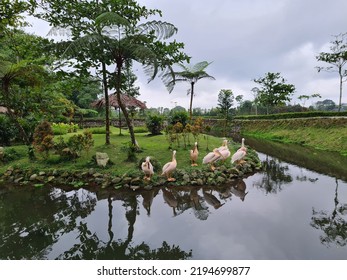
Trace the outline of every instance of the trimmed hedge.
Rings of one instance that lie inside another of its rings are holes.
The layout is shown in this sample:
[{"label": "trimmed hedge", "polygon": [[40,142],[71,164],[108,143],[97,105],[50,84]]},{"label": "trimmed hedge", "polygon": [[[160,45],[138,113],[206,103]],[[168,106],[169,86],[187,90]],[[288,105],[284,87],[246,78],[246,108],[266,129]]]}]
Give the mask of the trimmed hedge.
[{"label": "trimmed hedge", "polygon": [[283,113],[278,114],[260,115],[247,115],[235,116],[234,119],[242,120],[269,119],[275,120],[276,119],[283,119],[302,118],[323,117],[347,117],[347,111],[339,112],[316,111],[309,111],[307,112],[303,112]]}]

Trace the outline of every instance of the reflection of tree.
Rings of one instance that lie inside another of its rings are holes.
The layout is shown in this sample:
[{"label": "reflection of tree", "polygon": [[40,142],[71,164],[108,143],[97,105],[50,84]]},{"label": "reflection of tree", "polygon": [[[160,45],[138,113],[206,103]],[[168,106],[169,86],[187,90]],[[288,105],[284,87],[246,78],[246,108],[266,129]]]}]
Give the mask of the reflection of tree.
[{"label": "reflection of tree", "polygon": [[131,245],[135,228],[136,216],[139,215],[137,197],[134,195],[125,196],[123,205],[126,211],[125,215],[128,222],[128,233],[125,240],[113,240],[114,234],[112,231],[112,200],[108,197],[108,210],[109,224],[108,222],[109,241],[107,242],[100,240],[96,234],[89,231],[86,223],[81,222],[77,229],[79,230],[78,243],[58,257],[58,259],[118,259],[139,260],[143,259],[147,260],[156,259],[187,259],[192,256],[192,252],[186,252],[180,249],[179,246],[170,246],[164,241],[159,249],[151,249],[148,245],[143,242],[139,245],[135,246]]},{"label": "reflection of tree", "polygon": [[58,241],[61,236],[75,230],[76,226],[76,220],[87,216],[94,210],[96,199],[93,194],[83,190],[70,192],[64,192],[58,189],[53,189],[45,188],[43,189],[28,189],[24,191],[21,189],[15,189],[5,193],[0,200],[0,209],[6,209],[0,211],[0,237],[1,241],[0,250],[0,259],[44,259],[49,254],[54,243]]},{"label": "reflection of tree", "polygon": [[338,195],[338,181],[336,178],[336,184],[334,202],[334,208],[331,214],[328,213],[328,211],[316,211],[313,207],[313,216],[311,219],[311,226],[317,229],[321,229],[325,235],[320,236],[321,243],[326,245],[335,244],[341,246],[345,246],[347,243],[347,223],[346,216],[344,219],[343,215],[347,214],[347,204],[339,204]]},{"label": "reflection of tree", "polygon": [[288,165],[282,165],[278,159],[272,158],[267,156],[265,161],[262,161],[262,174],[264,175],[259,182],[253,184],[261,189],[264,189],[266,193],[276,193],[282,190],[282,185],[292,182],[292,177],[287,172],[289,169]]}]

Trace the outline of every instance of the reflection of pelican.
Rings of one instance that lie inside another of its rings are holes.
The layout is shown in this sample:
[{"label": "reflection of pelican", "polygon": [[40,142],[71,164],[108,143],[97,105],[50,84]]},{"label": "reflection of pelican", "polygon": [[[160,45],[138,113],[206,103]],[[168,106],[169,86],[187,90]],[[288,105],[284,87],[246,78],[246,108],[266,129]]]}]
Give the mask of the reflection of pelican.
[{"label": "reflection of pelican", "polygon": [[176,152],[174,149],[172,156],[172,161],[165,164],[162,169],[162,175],[166,176],[168,181],[175,181],[176,179],[171,177],[172,174],[175,170],[177,166],[176,156]]},{"label": "reflection of pelican", "polygon": [[203,194],[205,201],[216,209],[217,209],[224,205],[224,203],[221,203],[212,193],[212,189],[209,194],[204,190],[203,189]]},{"label": "reflection of pelican", "polygon": [[151,190],[143,192],[142,191],[141,195],[143,198],[142,206],[146,209],[148,217],[149,215],[150,217],[150,213],[152,202],[153,202],[154,194],[154,190]]},{"label": "reflection of pelican", "polygon": [[192,188],[190,191],[190,195],[189,193],[190,199],[191,201],[194,209],[198,210],[202,209],[199,199],[198,190],[196,188]]},{"label": "reflection of pelican", "polygon": [[191,162],[191,166],[198,166],[198,164],[196,163],[198,156],[199,153],[198,148],[198,144],[199,143],[195,142],[194,147],[191,151],[190,149],[190,156]]},{"label": "reflection of pelican", "polygon": [[178,202],[176,198],[173,194],[172,192],[165,188],[162,189],[163,193],[163,196],[164,200],[169,206],[173,208],[173,213],[175,217],[176,215],[176,209],[178,205]]},{"label": "reflection of pelican", "polygon": [[241,179],[242,180],[237,180],[237,183],[231,187],[231,193],[238,197],[243,201],[244,201],[245,197],[246,196],[248,192],[244,192],[246,191],[246,186],[245,182]]},{"label": "reflection of pelican", "polygon": [[232,163],[242,164],[247,153],[247,149],[244,144],[245,139],[243,137],[242,140],[241,148],[240,148],[234,153],[232,157],[231,162]]},{"label": "reflection of pelican", "polygon": [[222,155],[218,148],[214,148],[212,152],[208,153],[203,159],[203,164],[209,164],[212,170],[214,170],[215,169],[214,164]]},{"label": "reflection of pelican", "polygon": [[146,180],[150,180],[152,175],[154,174],[153,167],[152,163],[150,162],[150,158],[151,157],[147,156],[145,161],[141,163],[143,164],[141,166],[143,173],[144,171],[145,176],[144,179]]}]

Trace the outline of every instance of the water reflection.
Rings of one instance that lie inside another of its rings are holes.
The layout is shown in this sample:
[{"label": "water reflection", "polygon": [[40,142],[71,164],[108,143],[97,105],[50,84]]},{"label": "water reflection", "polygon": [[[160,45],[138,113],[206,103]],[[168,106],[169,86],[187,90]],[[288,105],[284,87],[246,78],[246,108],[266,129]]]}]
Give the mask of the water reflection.
[{"label": "water reflection", "polygon": [[347,203],[341,204],[338,197],[338,189],[339,183],[336,178],[336,184],[334,200],[334,207],[332,211],[324,210],[317,210],[313,207],[312,212],[311,226],[324,232],[320,237],[321,243],[327,246],[336,245],[341,246],[345,246],[347,243]]},{"label": "water reflection", "polygon": [[265,160],[262,160],[262,170],[261,174],[263,175],[257,183],[253,184],[260,189],[264,190],[266,194],[271,193],[275,194],[281,191],[283,187],[283,185],[291,183],[293,179],[290,173],[288,164],[282,162],[278,159],[266,156]]},{"label": "water reflection", "polygon": [[[231,181],[229,185],[200,187],[194,186],[167,187],[133,191],[106,189],[96,189],[92,191],[59,187],[30,188],[22,189],[0,186],[0,259],[192,259],[347,259],[347,250],[340,248],[347,245],[347,182],[320,174],[259,152],[264,170],[251,176]],[[227,251],[225,244],[232,248]]]}]

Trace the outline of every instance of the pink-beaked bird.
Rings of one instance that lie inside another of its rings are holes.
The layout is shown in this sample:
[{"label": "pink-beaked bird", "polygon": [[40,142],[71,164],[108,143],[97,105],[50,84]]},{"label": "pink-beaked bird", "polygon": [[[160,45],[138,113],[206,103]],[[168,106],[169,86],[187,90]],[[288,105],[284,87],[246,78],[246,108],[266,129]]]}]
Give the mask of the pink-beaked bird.
[{"label": "pink-beaked bird", "polygon": [[213,170],[215,169],[214,164],[216,161],[222,157],[222,155],[218,148],[214,148],[212,152],[208,153],[203,159],[202,163],[205,164],[209,164],[211,169]]},{"label": "pink-beaked bird", "polygon": [[172,161],[169,162],[164,165],[162,169],[162,176],[166,176],[167,180],[170,181],[175,181],[176,179],[172,177],[172,173],[176,170],[177,165],[176,156],[176,151],[174,150],[172,154]]},{"label": "pink-beaked bird", "polygon": [[222,146],[218,148],[218,151],[221,153],[222,157],[221,156],[218,160],[217,158],[218,161],[221,160],[225,161],[229,156],[230,158],[231,153],[228,147],[228,141],[226,138],[224,141],[223,139],[223,143]]},{"label": "pink-beaked bird", "polygon": [[244,144],[245,139],[243,137],[242,139],[242,143],[240,148],[234,153],[231,160],[232,165],[233,163],[240,164],[244,163],[244,159],[247,154],[247,149]]},{"label": "pink-beaked bird", "polygon": [[154,173],[153,166],[151,162],[150,163],[150,158],[151,157],[147,156],[144,162],[142,162],[141,168],[145,175],[144,179],[146,180],[150,180],[152,176]]},{"label": "pink-beaked bird", "polygon": [[190,149],[190,154],[191,166],[198,166],[197,161],[199,153],[198,148],[198,144],[199,143],[195,142],[194,147],[191,151]]}]

